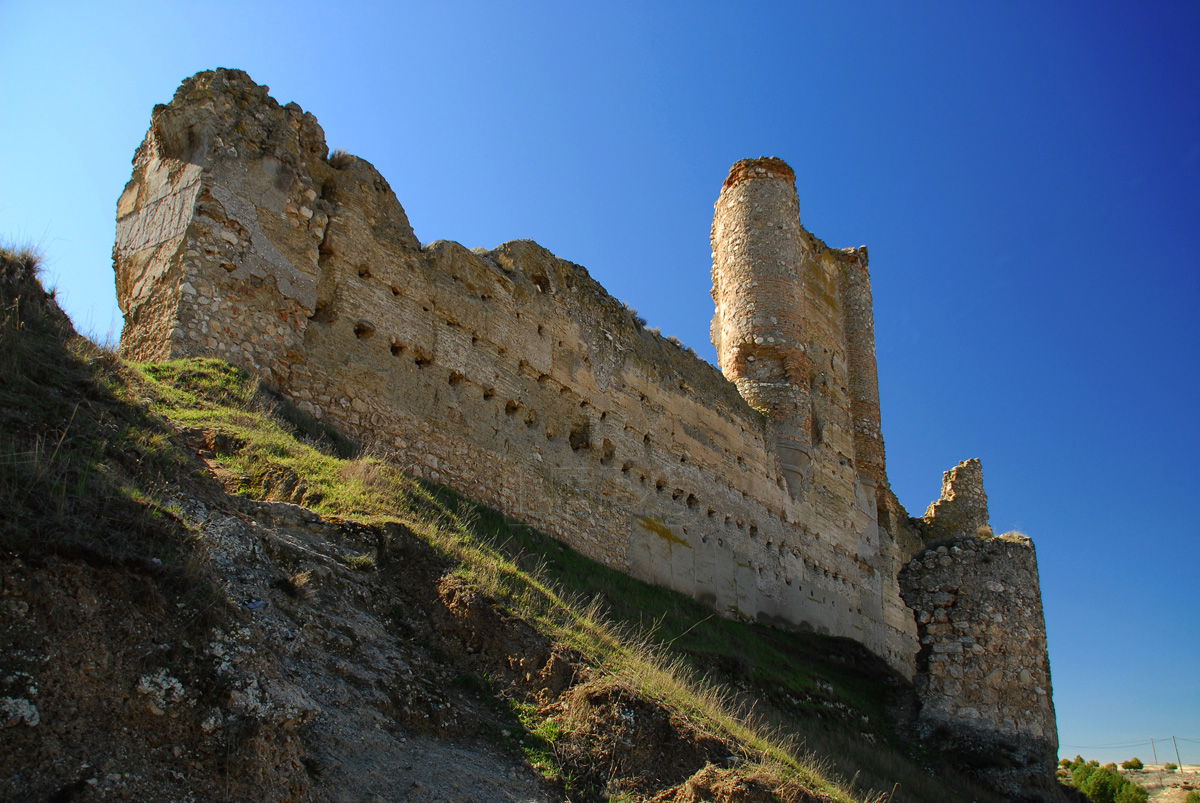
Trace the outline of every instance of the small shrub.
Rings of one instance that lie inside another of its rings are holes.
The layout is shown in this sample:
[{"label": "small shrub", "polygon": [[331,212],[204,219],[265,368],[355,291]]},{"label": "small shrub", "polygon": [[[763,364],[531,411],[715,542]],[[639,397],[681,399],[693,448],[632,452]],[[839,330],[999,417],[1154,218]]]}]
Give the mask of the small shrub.
[{"label": "small shrub", "polygon": [[342,149],[335,149],[330,155],[327,162],[336,169],[341,170],[347,168],[355,161],[355,157]]},{"label": "small shrub", "polygon": [[1095,770],[1089,774],[1085,780],[1077,784],[1077,788],[1091,800],[1097,803],[1114,803],[1117,794],[1127,782],[1115,769],[1115,764],[1114,768],[1104,767]]},{"label": "small shrub", "polygon": [[1114,799],[1114,803],[1147,803],[1149,796],[1147,790],[1136,784],[1126,781],[1125,785],[1118,791]]},{"label": "small shrub", "polygon": [[1144,764],[1138,757],[1133,757],[1120,765],[1123,769],[1135,771],[1144,769]]},{"label": "small shrub", "polygon": [[358,554],[346,558],[345,561],[348,567],[357,571],[370,571],[376,569],[376,561],[374,556],[369,554]]},{"label": "small shrub", "polygon": [[1072,784],[1082,791],[1092,775],[1099,769],[1089,764],[1072,765],[1071,778]]},{"label": "small shrub", "polygon": [[42,255],[37,249],[30,246],[16,247],[9,247],[0,245],[0,260],[9,262],[35,276],[39,276],[41,272]]},{"label": "small shrub", "polygon": [[1185,803],[1200,803],[1200,791],[1190,791],[1185,799]]},{"label": "small shrub", "polygon": [[1178,769],[1178,765],[1168,762],[1163,765],[1163,769],[1168,772],[1173,772]]},{"label": "small shrub", "polygon": [[276,581],[275,586],[293,598],[302,599],[311,597],[312,593],[309,583],[311,579],[311,571],[304,570],[293,573]]},{"label": "small shrub", "polygon": [[644,328],[647,322],[646,319],[639,315],[637,309],[626,303],[622,303],[622,305],[625,310],[631,317],[635,324],[639,328]]}]

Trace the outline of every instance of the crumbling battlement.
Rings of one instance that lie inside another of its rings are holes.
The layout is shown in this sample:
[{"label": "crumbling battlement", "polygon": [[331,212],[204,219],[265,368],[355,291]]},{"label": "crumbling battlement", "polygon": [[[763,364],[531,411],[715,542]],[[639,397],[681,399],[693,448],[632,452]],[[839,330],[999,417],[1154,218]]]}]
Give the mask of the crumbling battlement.
[{"label": "crumbling battlement", "polygon": [[940,498],[929,505],[921,521],[927,542],[966,535],[990,535],[990,528],[987,496],[983,486],[982,463],[977,457],[957,465],[944,473]]},{"label": "crumbling battlement", "polygon": [[921,523],[910,520],[888,486],[880,418],[867,249],[832,250],[801,227],[793,172],[778,158],[735,163],[717,201],[713,227],[713,333],[721,371],[644,327],[581,268],[526,240],[473,251],[450,241],[421,246],[389,185],[368,162],[342,153],[329,154],[317,120],[294,104],[280,106],[242,71],[218,70],[188,78],[169,105],[157,107],[118,207],[118,234],[114,252],[119,301],[125,314],[122,353],[143,360],[192,355],[218,356],[251,369],[305,410],[368,443],[407,471],[439,481],[550,533],[597,560],[702,600],[727,615],[854,638],[911,678],[917,670],[918,632],[912,609],[901,599],[900,568],[923,547]]}]

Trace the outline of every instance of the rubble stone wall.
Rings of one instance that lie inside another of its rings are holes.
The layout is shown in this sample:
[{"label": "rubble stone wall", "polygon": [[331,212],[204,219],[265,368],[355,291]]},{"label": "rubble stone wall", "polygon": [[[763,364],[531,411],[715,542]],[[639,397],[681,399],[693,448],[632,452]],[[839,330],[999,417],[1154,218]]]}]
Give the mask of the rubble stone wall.
[{"label": "rubble stone wall", "polygon": [[1023,787],[1030,777],[1052,776],[1057,758],[1057,735],[1039,580],[1033,544],[1028,537],[1014,533],[997,537],[968,535],[920,554],[907,564],[901,576],[904,599],[916,613],[921,644],[917,659],[917,691],[922,703],[919,718],[922,735],[945,748],[974,757],[974,762],[1003,779],[1016,799],[1030,796]]},{"label": "rubble stone wall", "polygon": [[930,504],[921,520],[925,539],[931,541],[963,535],[990,535],[988,501],[983,482],[982,464],[978,457],[962,462],[944,473],[940,498]]}]

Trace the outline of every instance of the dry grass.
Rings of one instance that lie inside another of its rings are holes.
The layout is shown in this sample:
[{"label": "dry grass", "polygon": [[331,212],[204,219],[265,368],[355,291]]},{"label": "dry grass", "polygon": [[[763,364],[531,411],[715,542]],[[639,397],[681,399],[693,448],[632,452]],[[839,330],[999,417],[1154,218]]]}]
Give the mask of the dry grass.
[{"label": "dry grass", "polygon": [[[846,787],[831,779],[821,762],[739,704],[731,692],[701,676],[681,657],[674,655],[650,638],[608,619],[598,599],[583,599],[509,557],[486,535],[480,508],[450,494],[428,489],[375,457],[339,458],[296,439],[293,426],[277,409],[265,404],[252,379],[236,369],[213,360],[187,360],[140,367],[147,380],[146,394],[155,399],[155,407],[183,426],[215,432],[231,447],[216,456],[232,473],[245,478],[240,490],[247,495],[269,497],[267,478],[283,470],[296,475],[306,486],[316,512],[372,524],[401,523],[454,561],[460,578],[551,638],[578,650],[594,664],[647,697],[664,702],[689,720],[697,729],[736,742],[746,759],[780,783],[798,783],[838,800],[855,800]],[[376,568],[374,556],[359,554],[346,557],[347,566],[363,571]]]},{"label": "dry grass", "polygon": [[[216,461],[241,480],[239,492],[258,498],[272,498],[272,477],[291,476],[304,487],[305,505],[322,514],[379,526],[398,523],[415,533],[453,563],[457,577],[553,640],[575,649],[605,673],[685,717],[695,729],[736,744],[747,771],[757,773],[782,789],[793,784],[840,801],[992,799],[965,781],[951,792],[943,780],[930,777],[883,738],[876,743],[857,737],[856,732],[797,727],[797,721],[768,717],[746,702],[752,695],[717,682],[698,668],[697,655],[747,661],[751,677],[801,696],[822,678],[837,684],[837,699],[863,705],[880,728],[886,716],[867,690],[879,678],[841,676],[818,656],[833,645],[813,644],[807,658],[792,653],[804,642],[799,637],[715,618],[674,594],[613,573],[541,535],[443,489],[419,483],[377,457],[333,455],[328,438],[291,410],[265,397],[248,375],[217,360],[187,360],[139,367],[145,382],[138,392],[179,425],[212,433],[228,447],[217,451]],[[625,597],[633,609],[656,613],[650,622],[613,614],[614,596]],[[376,566],[371,555],[350,555],[346,564],[367,572]],[[620,592],[604,597],[580,577],[620,587]],[[686,627],[673,617],[681,610],[691,617]]]}]

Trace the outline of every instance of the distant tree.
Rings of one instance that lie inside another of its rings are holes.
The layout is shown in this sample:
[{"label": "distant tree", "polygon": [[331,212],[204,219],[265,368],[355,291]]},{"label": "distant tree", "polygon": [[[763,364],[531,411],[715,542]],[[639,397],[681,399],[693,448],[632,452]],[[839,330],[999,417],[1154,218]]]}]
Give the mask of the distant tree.
[{"label": "distant tree", "polygon": [[1144,789],[1123,776],[1117,769],[1116,764],[1099,765],[1097,761],[1084,761],[1079,757],[1074,761],[1070,762],[1067,768],[1070,772],[1070,783],[1093,803],[1146,803],[1149,794]]},{"label": "distant tree", "polygon": [[1084,781],[1077,784],[1077,788],[1094,803],[1116,803],[1116,797],[1126,782],[1116,770],[1114,764],[1114,768],[1106,767],[1098,768],[1089,773]]},{"label": "distant tree", "polygon": [[[1114,803],[1147,803],[1148,799],[1148,790],[1127,780],[1118,792],[1114,799]],[[1200,803],[1200,796],[1196,802]]]},{"label": "distant tree", "polygon": [[1173,772],[1178,769],[1178,765],[1168,762],[1163,765],[1164,770],[1169,772]]},{"label": "distant tree", "polygon": [[1090,777],[1098,768],[1086,763],[1071,764],[1071,783],[1078,789],[1083,790],[1084,785]]},{"label": "distant tree", "polygon": [[1134,757],[1120,764],[1122,768],[1128,770],[1142,770],[1144,766],[1143,762],[1138,757]]}]

